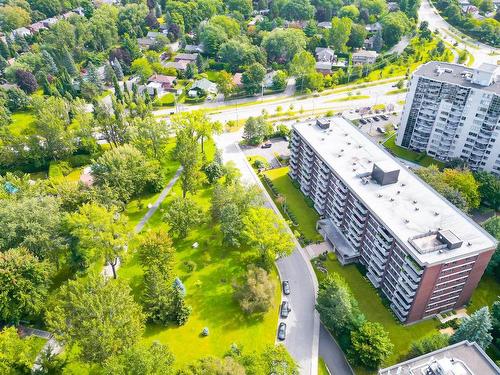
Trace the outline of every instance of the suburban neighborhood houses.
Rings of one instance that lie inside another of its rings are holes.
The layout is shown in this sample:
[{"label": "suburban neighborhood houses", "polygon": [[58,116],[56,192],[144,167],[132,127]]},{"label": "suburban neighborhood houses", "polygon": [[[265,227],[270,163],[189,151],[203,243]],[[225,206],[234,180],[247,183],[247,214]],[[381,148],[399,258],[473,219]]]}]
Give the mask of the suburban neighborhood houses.
[{"label": "suburban neighborhood houses", "polygon": [[0,374],[235,375],[500,375],[500,32],[498,4],[489,0],[338,0],[136,0],[5,0],[0,6]]}]

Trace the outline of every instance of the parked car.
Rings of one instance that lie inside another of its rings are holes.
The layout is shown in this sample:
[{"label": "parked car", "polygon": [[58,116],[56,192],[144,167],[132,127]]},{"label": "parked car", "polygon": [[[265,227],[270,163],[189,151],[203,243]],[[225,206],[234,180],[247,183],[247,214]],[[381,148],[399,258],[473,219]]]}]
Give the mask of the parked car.
[{"label": "parked car", "polygon": [[262,144],[261,148],[270,148],[272,147],[272,143],[268,142],[267,142],[263,144]]},{"label": "parked car", "polygon": [[398,129],[398,125],[393,125],[394,130],[397,131]]},{"label": "parked car", "polygon": [[376,129],[379,133],[384,134],[387,132],[382,128],[380,127],[376,127],[378,128]]},{"label": "parked car", "polygon": [[382,119],[387,121],[389,118],[387,115],[383,114],[379,116],[382,118]]},{"label": "parked car", "polygon": [[373,120],[377,122],[381,120],[380,119],[378,116],[374,116],[373,119]]},{"label": "parked car", "polygon": [[288,301],[283,301],[281,305],[281,307],[280,314],[282,318],[287,318],[291,310],[290,305]]},{"label": "parked car", "polygon": [[364,119],[360,119],[359,122],[364,125],[365,124],[367,124],[367,121]]},{"label": "parked car", "polygon": [[372,121],[372,119],[368,118],[364,119],[368,122],[366,123],[371,123]]},{"label": "parked car", "polygon": [[286,324],[283,322],[282,321],[279,325],[278,332],[278,339],[281,341],[285,340],[286,336]]},{"label": "parked car", "polygon": [[285,295],[289,295],[290,293],[290,288],[289,283],[286,279],[282,284],[283,292]]}]

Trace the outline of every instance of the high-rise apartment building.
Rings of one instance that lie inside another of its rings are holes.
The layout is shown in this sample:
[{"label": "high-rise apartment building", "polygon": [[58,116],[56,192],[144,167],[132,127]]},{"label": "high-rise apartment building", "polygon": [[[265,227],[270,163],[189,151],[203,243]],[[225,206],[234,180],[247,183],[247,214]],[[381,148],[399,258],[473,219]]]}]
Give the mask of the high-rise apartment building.
[{"label": "high-rise apartment building", "polygon": [[462,306],[468,301],[477,285],[496,246],[496,241],[481,228],[383,150],[368,139],[347,121],[339,117],[318,120],[314,122],[294,125],[291,138],[290,177],[298,183],[303,193],[314,201],[314,207],[322,217],[317,225],[320,232],[334,247],[338,260],[343,264],[361,262],[367,268],[367,277],[376,288],[380,288],[391,302],[391,308],[402,322],[411,322],[432,316],[440,312]]},{"label": "high-rise apartment building", "polygon": [[430,62],[421,66],[412,76],[396,141],[397,145],[420,152],[425,152],[436,159],[447,161],[458,158],[464,160],[474,170],[486,170],[500,176],[500,80],[496,77],[500,70],[496,65],[484,64],[475,69],[459,65],[440,62]]}]

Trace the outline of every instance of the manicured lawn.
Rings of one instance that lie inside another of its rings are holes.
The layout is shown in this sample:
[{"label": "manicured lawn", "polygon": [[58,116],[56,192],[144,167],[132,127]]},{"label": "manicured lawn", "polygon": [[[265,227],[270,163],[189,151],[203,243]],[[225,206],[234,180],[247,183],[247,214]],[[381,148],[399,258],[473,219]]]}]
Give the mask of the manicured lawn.
[{"label": "manicured lawn", "polygon": [[423,166],[428,166],[434,164],[441,168],[445,164],[436,160],[429,156],[422,153],[418,153],[399,146],[395,144],[396,137],[394,135],[386,140],[383,145],[387,150],[397,157],[416,163]]},{"label": "manicured lawn", "polygon": [[[424,321],[407,326],[403,326],[392,313],[389,307],[384,305],[380,296],[367,279],[366,280],[355,265],[341,266],[333,254],[329,254],[328,260],[323,263],[330,273],[335,272],[342,276],[346,281],[351,289],[357,301],[362,312],[368,320],[381,323],[387,331],[394,346],[394,351],[383,366],[386,367],[401,361],[409,350],[410,343],[432,332],[437,331],[438,321],[434,319]],[[324,279],[325,274],[317,271],[318,280]],[[354,372],[358,373],[357,368]]]},{"label": "manicured lawn", "polygon": [[269,163],[268,163],[267,159],[259,155],[255,155],[253,156],[248,156],[247,158],[251,166],[255,169],[254,164],[256,161],[260,161],[267,167]]},{"label": "manicured lawn", "polygon": [[[316,223],[319,219],[317,212],[306,204],[305,198],[301,191],[294,186],[288,174],[289,167],[281,167],[283,168],[274,169],[264,172],[267,177],[271,180],[277,189],[286,199],[286,203],[290,211],[296,216],[298,223],[298,227],[292,227],[293,231],[297,230],[303,234],[308,240],[315,241],[322,239],[315,227]],[[285,219],[287,216],[285,213],[284,215]]]},{"label": "manicured lawn", "polygon": [[481,308],[487,306],[491,309],[492,304],[499,298],[500,294],[500,285],[492,276],[484,275],[483,276],[472,296],[471,301],[467,309],[468,313],[472,313]]},{"label": "manicured lawn", "polygon": [[318,360],[318,375],[330,375],[330,374],[324,361],[322,357],[319,357]]},{"label": "manicured lawn", "polygon": [[397,89],[391,90],[387,92],[386,91],[386,95],[393,95],[407,92],[409,90],[405,88],[400,88],[402,89]]},{"label": "manicured lawn", "polygon": [[329,101],[332,102],[338,102],[351,101],[356,100],[367,99],[371,96],[365,95],[351,95],[353,96],[348,96],[331,100]]},{"label": "manicured lawn", "polygon": [[[201,357],[209,355],[222,356],[229,348],[232,343],[237,343],[250,350],[261,350],[265,345],[274,343],[278,318],[278,308],[280,297],[280,292],[277,273],[273,273],[276,286],[276,295],[273,308],[267,313],[258,317],[246,317],[232,297],[232,283],[244,273],[251,260],[250,254],[244,246],[238,249],[221,246],[221,235],[217,226],[210,221],[210,216],[207,212],[207,222],[191,232],[186,239],[175,241],[176,255],[175,273],[180,277],[187,289],[186,302],[194,308],[186,325],[166,327],[148,324],[143,340],[149,342],[156,340],[168,345],[176,357],[176,364],[180,367]],[[135,298],[139,300],[143,288],[142,279],[143,272],[139,264],[132,244],[130,257],[119,271],[119,277],[127,280],[133,289]],[[163,210],[174,197],[182,193],[178,182],[171,193],[148,223],[145,229],[159,227],[168,230],[167,225],[162,223]],[[208,187],[198,192],[194,199],[202,206],[205,211],[209,211],[212,188]],[[185,265],[186,260],[196,263],[196,269],[190,273]],[[203,337],[199,334],[205,326],[211,331],[209,337]],[[199,246],[196,250],[191,245],[198,241]]]}]

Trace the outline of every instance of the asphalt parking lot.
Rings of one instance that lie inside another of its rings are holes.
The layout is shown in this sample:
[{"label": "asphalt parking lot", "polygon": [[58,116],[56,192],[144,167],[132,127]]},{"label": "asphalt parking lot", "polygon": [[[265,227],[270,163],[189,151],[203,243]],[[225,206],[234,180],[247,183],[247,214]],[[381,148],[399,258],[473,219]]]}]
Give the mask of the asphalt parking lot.
[{"label": "asphalt parking lot", "polygon": [[[359,125],[358,124],[359,128],[373,140],[378,142],[386,139],[387,134],[382,132],[377,129],[380,129],[386,131],[386,127],[390,125],[394,125],[398,126],[400,122],[401,113],[392,114],[392,113],[380,114],[369,114],[365,115],[356,121]],[[387,116],[387,120],[380,117],[382,115]],[[361,120],[367,121],[363,125]],[[377,122],[374,117],[379,118]]]},{"label": "asphalt parking lot", "polygon": [[290,151],[288,148],[288,141],[282,138],[275,138],[268,140],[273,145],[269,148],[263,148],[260,146],[253,147],[247,146],[242,146],[242,150],[246,156],[254,156],[256,155],[264,157],[269,163],[271,167],[275,167],[280,166],[276,159],[275,154],[282,156],[288,157],[290,155]]}]

